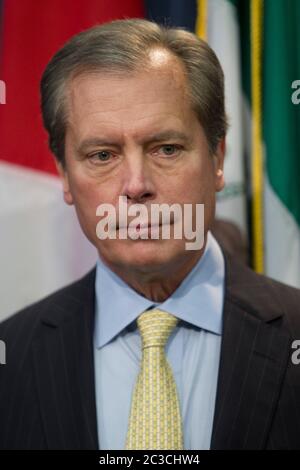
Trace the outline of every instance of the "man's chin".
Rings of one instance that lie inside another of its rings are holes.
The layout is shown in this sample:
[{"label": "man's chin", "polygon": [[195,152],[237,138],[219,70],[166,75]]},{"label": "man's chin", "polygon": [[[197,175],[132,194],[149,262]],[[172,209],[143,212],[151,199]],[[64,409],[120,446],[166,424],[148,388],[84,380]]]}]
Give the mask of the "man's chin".
[{"label": "man's chin", "polygon": [[113,264],[125,270],[130,268],[145,271],[152,270],[156,267],[160,268],[171,263],[177,258],[184,255],[184,248],[178,244],[178,241],[162,240],[131,240],[130,243],[125,243],[123,247],[119,242],[118,246],[111,246],[110,249],[104,250],[103,246],[98,250],[102,259],[103,257],[108,264]]}]

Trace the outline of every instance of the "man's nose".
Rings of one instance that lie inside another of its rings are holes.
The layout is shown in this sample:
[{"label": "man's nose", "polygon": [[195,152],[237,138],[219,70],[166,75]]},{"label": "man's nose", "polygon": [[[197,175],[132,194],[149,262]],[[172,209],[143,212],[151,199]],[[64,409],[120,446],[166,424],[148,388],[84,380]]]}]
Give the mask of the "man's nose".
[{"label": "man's nose", "polygon": [[126,196],[129,201],[130,199],[132,203],[143,203],[150,199],[154,198],[155,194],[154,185],[151,176],[151,172],[142,157],[133,158],[128,161],[125,169],[124,170],[124,184],[122,194]]}]

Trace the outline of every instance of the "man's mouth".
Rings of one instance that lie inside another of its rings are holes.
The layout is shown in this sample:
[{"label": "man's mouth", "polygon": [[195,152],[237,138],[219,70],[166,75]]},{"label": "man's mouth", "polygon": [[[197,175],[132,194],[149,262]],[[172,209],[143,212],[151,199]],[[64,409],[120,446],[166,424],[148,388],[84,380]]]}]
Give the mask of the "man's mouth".
[{"label": "man's mouth", "polygon": [[[163,225],[161,223],[157,224],[146,223],[144,224],[137,224],[135,227],[138,230],[153,228],[160,227]],[[129,225],[127,226],[121,226],[117,225],[117,230],[122,229],[134,228],[134,226]]]},{"label": "man's mouth", "polygon": [[119,224],[117,224],[116,230],[125,229],[130,229],[134,228],[137,230],[143,230],[148,229],[161,227],[167,225],[173,225],[173,221],[172,221],[167,224],[163,223],[156,224],[158,223],[153,224],[149,223],[146,223],[138,224],[135,226],[133,225],[119,226]]}]

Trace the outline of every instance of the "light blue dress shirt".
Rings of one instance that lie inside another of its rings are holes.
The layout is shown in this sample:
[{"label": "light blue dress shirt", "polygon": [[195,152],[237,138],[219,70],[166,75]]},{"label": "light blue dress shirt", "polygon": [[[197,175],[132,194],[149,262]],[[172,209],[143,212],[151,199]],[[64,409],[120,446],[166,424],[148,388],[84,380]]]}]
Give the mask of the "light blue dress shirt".
[{"label": "light blue dress shirt", "polygon": [[136,292],[114,273],[99,259],[96,268],[96,303],[94,341],[96,400],[99,449],[124,449],[125,445],[133,390],[139,370],[141,358],[141,339],[136,323],[137,317],[144,311],[155,306],[176,316],[180,320],[170,336],[165,349],[167,358],[172,368],[178,391],[183,427],[185,449],[210,449],[220,355],[224,293],[224,260],[220,247],[209,231],[205,250],[201,258],[169,298],[160,303],[151,301]]}]

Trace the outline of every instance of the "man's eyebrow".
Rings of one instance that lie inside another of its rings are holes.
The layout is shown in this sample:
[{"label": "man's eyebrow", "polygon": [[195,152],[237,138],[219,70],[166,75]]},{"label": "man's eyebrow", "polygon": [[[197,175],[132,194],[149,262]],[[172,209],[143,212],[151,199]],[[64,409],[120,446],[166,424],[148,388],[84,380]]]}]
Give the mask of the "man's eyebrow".
[{"label": "man's eyebrow", "polygon": [[157,142],[170,140],[175,139],[175,140],[188,141],[189,139],[186,133],[180,131],[170,130],[165,130],[167,131],[163,131],[156,133],[150,135],[144,139],[142,140],[146,143]]},{"label": "man's eyebrow", "polygon": [[[157,142],[165,141],[174,139],[179,140],[186,142],[189,140],[187,135],[184,132],[172,130],[163,131],[151,134],[141,139],[141,144],[147,144]],[[84,153],[87,149],[91,147],[104,146],[120,146],[120,143],[113,139],[97,137],[92,137],[83,140],[76,149],[79,154]]]},{"label": "man's eyebrow", "polygon": [[85,152],[88,148],[92,147],[103,146],[110,146],[115,145],[113,146],[119,145],[111,139],[96,137],[94,138],[90,138],[84,139],[76,148],[77,153],[81,153]]}]

